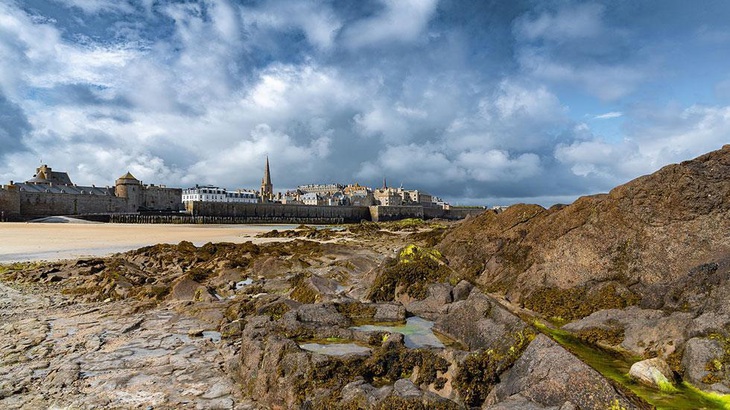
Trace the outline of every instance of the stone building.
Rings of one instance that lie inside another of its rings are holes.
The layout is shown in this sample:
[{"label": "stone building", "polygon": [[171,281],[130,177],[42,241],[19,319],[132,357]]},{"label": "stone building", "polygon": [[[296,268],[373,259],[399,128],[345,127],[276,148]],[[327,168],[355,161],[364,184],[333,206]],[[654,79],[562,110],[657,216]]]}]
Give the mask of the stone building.
[{"label": "stone building", "polygon": [[383,182],[383,186],[379,188],[374,191],[374,198],[377,203],[382,206],[401,206],[403,202],[402,188],[400,189],[389,187],[388,188],[386,179],[384,177]]},{"label": "stone building", "polygon": [[313,192],[305,193],[300,196],[300,199],[304,205],[315,206],[324,206],[328,205],[327,196],[323,195]]},{"label": "stone building", "polygon": [[38,168],[33,178],[25,182],[17,183],[12,182],[0,188],[0,216],[4,220],[17,220],[56,215],[131,213],[143,211],[178,211],[182,209],[182,190],[163,186],[144,185],[129,172],[116,180],[114,187],[81,186],[74,184],[66,172],[56,172],[45,164]]},{"label": "stone building", "polygon": [[315,193],[325,195],[331,195],[340,192],[344,189],[344,186],[337,184],[309,184],[307,185],[301,185],[297,187],[297,190],[305,194],[308,193]]},{"label": "stone building", "polygon": [[344,193],[348,203],[353,206],[371,206],[375,204],[375,199],[373,195],[373,191],[369,187],[365,186],[356,183],[354,184],[350,184],[344,188]]}]

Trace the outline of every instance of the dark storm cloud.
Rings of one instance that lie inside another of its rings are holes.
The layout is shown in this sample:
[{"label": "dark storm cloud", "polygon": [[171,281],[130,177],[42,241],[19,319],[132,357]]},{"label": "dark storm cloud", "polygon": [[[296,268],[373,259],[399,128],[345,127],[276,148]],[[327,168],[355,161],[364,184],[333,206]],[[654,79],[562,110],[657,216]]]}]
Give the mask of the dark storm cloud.
[{"label": "dark storm cloud", "polygon": [[0,156],[4,156],[14,152],[25,151],[27,148],[24,143],[24,137],[32,131],[32,127],[22,109],[18,105],[11,101],[4,95],[0,92]]}]

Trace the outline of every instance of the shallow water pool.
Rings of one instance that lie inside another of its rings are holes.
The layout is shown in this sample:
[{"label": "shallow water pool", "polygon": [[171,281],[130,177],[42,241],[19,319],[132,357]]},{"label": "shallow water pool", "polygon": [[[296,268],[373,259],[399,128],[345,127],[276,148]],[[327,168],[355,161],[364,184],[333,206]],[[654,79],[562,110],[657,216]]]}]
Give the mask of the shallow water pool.
[{"label": "shallow water pool", "polygon": [[353,330],[357,330],[369,332],[372,331],[384,331],[394,333],[400,333],[404,335],[404,340],[406,347],[411,348],[433,347],[438,348],[445,348],[444,344],[434,333],[432,329],[434,323],[419,317],[409,317],[404,325],[365,325],[352,327]]}]

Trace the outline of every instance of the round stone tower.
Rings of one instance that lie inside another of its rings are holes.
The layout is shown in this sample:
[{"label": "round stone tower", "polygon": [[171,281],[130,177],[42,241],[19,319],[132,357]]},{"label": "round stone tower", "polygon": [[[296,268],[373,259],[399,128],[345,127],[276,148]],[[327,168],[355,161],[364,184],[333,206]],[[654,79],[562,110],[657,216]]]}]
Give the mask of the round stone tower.
[{"label": "round stone tower", "polygon": [[141,182],[134,177],[129,171],[126,174],[116,180],[115,185],[115,195],[120,198],[127,198],[127,211],[134,212],[138,211],[142,204],[142,187]]}]

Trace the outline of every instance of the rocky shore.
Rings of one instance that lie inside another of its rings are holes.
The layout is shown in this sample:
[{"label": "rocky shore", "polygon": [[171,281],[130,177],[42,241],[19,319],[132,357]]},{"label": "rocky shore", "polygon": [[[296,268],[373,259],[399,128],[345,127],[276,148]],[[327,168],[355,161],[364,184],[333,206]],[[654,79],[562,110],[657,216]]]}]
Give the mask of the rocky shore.
[{"label": "rocky shore", "polygon": [[548,208],[518,204],[499,214],[490,211],[459,223],[413,221],[356,224],[336,229],[299,228],[262,234],[267,242],[154,245],[107,257],[48,263],[19,263],[0,267],[0,407],[32,408],[419,409],[557,409],[730,408],[730,281],[730,145],[720,150],[633,181],[604,195],[580,199],[573,204]]}]

